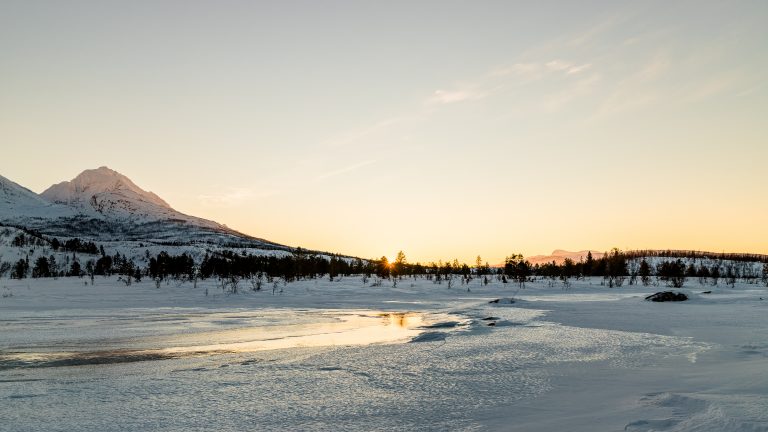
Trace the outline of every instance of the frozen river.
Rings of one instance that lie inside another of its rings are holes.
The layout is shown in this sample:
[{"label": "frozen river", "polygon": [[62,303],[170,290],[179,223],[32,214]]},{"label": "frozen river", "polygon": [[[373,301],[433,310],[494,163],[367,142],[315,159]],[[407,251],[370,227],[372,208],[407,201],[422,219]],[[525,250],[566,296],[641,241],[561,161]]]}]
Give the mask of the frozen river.
[{"label": "frozen river", "polygon": [[596,281],[575,283],[568,292],[536,283],[519,292],[515,304],[491,304],[490,299],[510,297],[518,288],[505,285],[447,287],[423,280],[403,281],[396,287],[363,287],[359,279],[349,277],[339,282],[303,281],[286,285],[283,296],[257,291],[228,296],[188,284],[137,284],[127,287],[112,280],[97,280],[96,286],[85,286],[82,280],[1,281],[13,295],[0,299],[0,431],[222,430],[627,430],[768,431],[768,349],[766,289],[752,285],[715,289],[712,295],[698,295],[698,285],[689,282],[693,300],[679,304],[653,304],[641,300],[648,287],[604,288]]}]

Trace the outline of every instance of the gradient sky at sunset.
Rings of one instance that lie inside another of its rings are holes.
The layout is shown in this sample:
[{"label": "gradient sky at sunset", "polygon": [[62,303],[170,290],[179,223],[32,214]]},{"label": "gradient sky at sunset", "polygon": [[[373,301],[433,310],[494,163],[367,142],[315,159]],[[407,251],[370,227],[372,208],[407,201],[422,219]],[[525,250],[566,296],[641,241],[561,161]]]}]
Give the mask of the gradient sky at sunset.
[{"label": "gradient sky at sunset", "polygon": [[85,169],[108,165],[184,212],[218,221],[246,233],[286,244],[368,257],[391,256],[402,248],[411,262],[457,258],[471,263],[478,253],[493,264],[511,253],[540,254],[556,249],[677,248],[768,253],[768,1],[541,1],[273,1],[5,1],[0,1],[0,174],[38,192]]}]

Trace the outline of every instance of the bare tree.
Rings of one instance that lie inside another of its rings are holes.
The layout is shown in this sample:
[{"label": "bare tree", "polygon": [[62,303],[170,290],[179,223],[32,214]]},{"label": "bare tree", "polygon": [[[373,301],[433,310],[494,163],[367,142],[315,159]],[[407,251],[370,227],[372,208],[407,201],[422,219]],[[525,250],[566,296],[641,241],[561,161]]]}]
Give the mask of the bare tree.
[{"label": "bare tree", "polygon": [[[764,285],[768,286],[768,263],[764,263],[762,270],[762,273],[761,278]],[[1,271],[0,274],[1,275],[2,275]]]},{"label": "bare tree", "polygon": [[263,281],[263,273],[259,272],[256,276],[251,278],[250,282],[252,286],[252,290],[255,291],[260,291],[262,287]]}]

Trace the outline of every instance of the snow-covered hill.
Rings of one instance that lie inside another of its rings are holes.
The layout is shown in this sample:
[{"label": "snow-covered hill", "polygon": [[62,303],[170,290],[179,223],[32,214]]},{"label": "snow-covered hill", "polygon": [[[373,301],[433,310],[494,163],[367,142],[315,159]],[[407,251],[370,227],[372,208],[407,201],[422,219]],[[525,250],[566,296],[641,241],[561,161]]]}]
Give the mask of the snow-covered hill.
[{"label": "snow-covered hill", "polygon": [[143,190],[122,174],[103,166],[97,169],[84,171],[72,180],[53,185],[39,195],[49,201],[69,205],[87,213],[110,214],[125,217],[131,217],[136,215],[155,217],[167,214],[173,211],[169,205],[154,193]]},{"label": "snow-covered hill", "polygon": [[139,187],[127,177],[105,166],[97,169],[84,171],[72,180],[53,185],[43,192],[40,196],[53,203],[68,205],[86,215],[98,218],[103,217],[107,219],[135,221],[139,220],[148,221],[176,220],[207,228],[224,231],[229,231],[226,227],[215,222],[186,215],[175,210],[156,194],[144,190]]},{"label": "snow-covered hill", "polygon": [[73,209],[69,207],[52,203],[48,201],[31,191],[13,182],[0,175],[0,220],[10,222],[31,219],[46,219],[64,217],[73,217],[77,212]]},{"label": "snow-covered hill", "polygon": [[594,259],[598,259],[605,255],[604,253],[597,251],[584,250],[576,252],[574,252],[558,249],[553,251],[551,255],[538,255],[525,258],[532,264],[546,264],[554,261],[556,264],[561,265],[568,258],[576,262],[587,259],[588,252],[591,252]]},{"label": "snow-covered hill", "polygon": [[179,244],[206,243],[212,244],[287,250],[288,247],[240,233],[216,222],[184,214],[177,211],[156,194],[143,190],[127,177],[106,167],[85,171],[73,179],[52,186],[39,195],[1,176],[0,178],[0,223],[32,229],[48,235],[66,238],[77,237],[102,241],[144,241]]}]

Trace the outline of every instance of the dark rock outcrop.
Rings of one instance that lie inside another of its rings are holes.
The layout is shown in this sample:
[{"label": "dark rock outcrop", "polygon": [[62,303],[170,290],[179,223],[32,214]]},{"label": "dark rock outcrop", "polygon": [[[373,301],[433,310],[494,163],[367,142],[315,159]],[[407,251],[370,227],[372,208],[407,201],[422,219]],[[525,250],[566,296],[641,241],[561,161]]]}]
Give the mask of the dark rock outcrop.
[{"label": "dark rock outcrop", "polygon": [[513,304],[517,301],[511,298],[501,298],[499,299],[495,299],[488,302],[491,304]]},{"label": "dark rock outcrop", "polygon": [[686,294],[669,291],[662,292],[658,292],[648,296],[644,299],[648,301],[659,302],[667,302],[669,301],[676,302],[689,300]]}]

